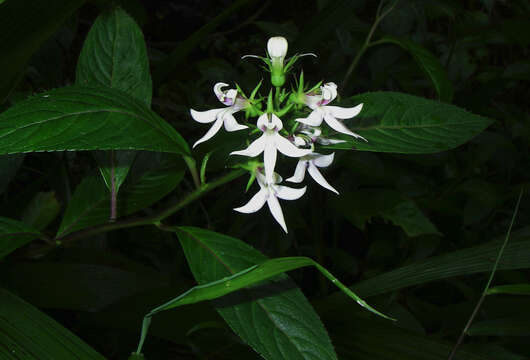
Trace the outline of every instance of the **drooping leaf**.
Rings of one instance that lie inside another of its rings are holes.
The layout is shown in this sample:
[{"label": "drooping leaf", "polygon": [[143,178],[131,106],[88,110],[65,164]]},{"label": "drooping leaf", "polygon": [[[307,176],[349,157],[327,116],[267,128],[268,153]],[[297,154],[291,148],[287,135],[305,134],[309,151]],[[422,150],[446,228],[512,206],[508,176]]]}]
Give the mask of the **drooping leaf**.
[{"label": "drooping leaf", "polygon": [[[76,84],[83,86],[101,86],[119,89],[143,102],[150,108],[152,93],[152,82],[149,67],[146,44],[141,30],[133,19],[119,7],[112,10],[102,13],[95,21],[86,38],[77,65]],[[111,151],[105,152],[98,152],[94,154],[100,166],[100,171],[108,188],[113,194],[117,194],[127,175],[135,156],[135,152],[129,151]]]},{"label": "drooping leaf", "polygon": [[[100,177],[92,175],[83,180],[76,190],[66,211],[56,237],[62,237],[74,231],[88,227],[103,224],[108,221],[110,213],[110,195]],[[128,215],[145,208],[156,202],[174,189],[182,179],[184,172],[182,168],[174,164],[168,164],[148,171],[124,187],[118,196],[117,217]]]},{"label": "drooping leaf", "polygon": [[5,290],[0,288],[0,332],[4,335],[0,336],[0,358],[16,360],[48,360],[67,359],[90,360],[102,360],[106,359],[76,336],[49,317],[26,302]]},{"label": "drooping leaf", "polygon": [[491,124],[492,120],[468,112],[456,106],[401,93],[391,92],[373,92],[356,95],[343,105],[364,103],[363,108],[360,114],[352,119],[344,120],[344,124],[355,132],[363,136],[368,141],[355,140],[350,136],[337,136],[347,142],[328,146],[328,148],[345,149],[354,149],[364,151],[404,153],[433,153],[452,149],[468,141],[478,134]]},{"label": "drooping leaf", "polygon": [[422,70],[430,79],[437,93],[440,100],[446,102],[451,102],[453,95],[453,86],[445,70],[437,58],[429,51],[415,42],[402,38],[393,37],[387,36],[378,41],[378,43],[392,43],[401,47],[411,55]]},{"label": "drooping leaf", "polygon": [[145,150],[185,154],[189,154],[189,149],[184,139],[167,123],[142,103],[119,90],[108,88],[89,88],[73,86],[45,92],[18,103],[0,115],[0,154],[39,151],[86,150]]},{"label": "drooping leaf", "polygon": [[[320,320],[303,295],[287,276],[282,275],[265,283],[261,286],[231,294],[230,296],[217,301],[217,310],[234,331],[247,343],[266,359],[337,359],[332,344]],[[207,230],[189,227],[180,227],[177,232],[192,272],[199,284],[205,284],[237,273],[265,261],[266,257],[254,249],[239,240]]]},{"label": "drooping leaf", "polygon": [[501,294],[524,295],[530,295],[530,284],[512,284],[510,285],[501,285],[493,287],[487,290],[487,294],[489,295],[494,294]]},{"label": "drooping leaf", "polygon": [[43,2],[36,2],[28,0],[18,0],[5,2],[0,8],[0,53],[0,95],[0,105],[23,76],[26,64],[29,59],[40,47],[61,25],[79,7],[83,4],[85,0],[51,0]]},{"label": "drooping leaf", "polygon": [[18,248],[30,242],[43,236],[39,231],[22,222],[17,221],[17,220],[0,217],[0,259],[7,255]]}]

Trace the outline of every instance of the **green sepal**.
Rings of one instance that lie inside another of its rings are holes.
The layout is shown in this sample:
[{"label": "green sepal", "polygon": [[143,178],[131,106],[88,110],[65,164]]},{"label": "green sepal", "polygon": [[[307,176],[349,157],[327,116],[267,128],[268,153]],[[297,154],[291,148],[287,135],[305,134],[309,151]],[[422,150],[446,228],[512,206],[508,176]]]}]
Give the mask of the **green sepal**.
[{"label": "green sepal", "polygon": [[282,116],[286,114],[293,108],[294,104],[295,103],[291,103],[289,104],[281,109],[281,110],[275,112],[276,115],[281,118]]},{"label": "green sepal", "polygon": [[274,102],[272,89],[271,89],[268,96],[267,103],[267,112],[269,113],[273,113],[274,111]]},{"label": "green sepal", "polygon": [[248,99],[244,92],[243,91],[237,83],[235,83],[236,89],[237,89],[239,94],[240,94],[246,99]]},{"label": "green sepal", "polygon": [[201,164],[200,173],[200,178],[201,184],[205,184],[206,182],[205,174],[208,161],[210,157],[214,151],[209,151],[204,157]]},{"label": "green sepal", "polygon": [[257,92],[261,86],[263,81],[263,79],[261,79],[259,83],[257,85],[252,92],[250,97],[249,100],[254,100],[254,98]]},{"label": "green sepal", "polygon": [[250,177],[248,181],[245,189],[245,193],[248,192],[249,189],[254,182],[256,178],[255,172],[251,172]]}]

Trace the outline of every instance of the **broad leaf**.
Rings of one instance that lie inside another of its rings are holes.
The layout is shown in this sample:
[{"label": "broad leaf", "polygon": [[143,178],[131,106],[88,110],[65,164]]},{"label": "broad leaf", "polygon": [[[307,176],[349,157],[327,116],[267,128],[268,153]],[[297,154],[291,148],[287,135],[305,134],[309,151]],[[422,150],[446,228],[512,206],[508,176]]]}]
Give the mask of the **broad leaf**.
[{"label": "broad leaf", "polygon": [[427,218],[413,201],[406,198],[405,200],[401,201],[395,206],[389,209],[382,211],[381,216],[390,221],[396,225],[401,227],[406,233],[410,237],[428,234],[434,234],[441,235],[432,222]]},{"label": "broad leaf", "polygon": [[22,215],[22,221],[28,225],[40,231],[45,229],[57,216],[61,209],[61,205],[58,201],[54,192],[41,192],[37,193],[26,207]]},{"label": "broad leaf", "polygon": [[[287,276],[281,275],[258,287],[234,293],[216,302],[217,310],[236,333],[266,359],[337,359],[332,344],[319,318],[303,295]],[[203,229],[182,226],[177,232],[192,272],[198,283],[205,284],[237,273],[265,261],[267,258],[256,250],[239,240]]]},{"label": "broad leaf", "polygon": [[0,359],[46,360],[69,359],[86,360],[102,360],[106,359],[73,334],[52,319],[29,304],[5,290],[0,289],[0,331],[3,335],[0,339]]},{"label": "broad leaf", "polygon": [[[76,190],[67,208],[56,237],[62,237],[74,231],[108,222],[110,214],[110,195],[100,177],[92,175],[83,180]],[[118,217],[128,215],[145,208],[158,201],[172,191],[182,179],[184,173],[183,169],[175,165],[167,165],[160,168],[147,171],[141,176],[127,184],[118,195],[117,212]]]},{"label": "broad leaf", "polygon": [[145,150],[183,154],[189,154],[189,149],[184,139],[167,123],[142,103],[119,90],[108,88],[89,88],[73,86],[54,90],[34,96],[18,103],[0,115],[0,154],[39,151],[90,150]]},{"label": "broad leaf", "polygon": [[390,92],[372,92],[358,95],[351,98],[345,105],[364,103],[361,113],[351,120],[344,120],[344,124],[357,133],[363,136],[368,141],[356,140],[350,136],[341,135],[340,138],[347,142],[326,147],[340,149],[353,149],[365,151],[402,153],[434,153],[454,148],[468,141],[478,134],[491,124],[492,120],[468,112],[455,106],[402,93]]},{"label": "broad leaf", "polygon": [[[119,8],[115,8],[111,11],[105,12],[96,19],[87,36],[77,64],[76,84],[83,86],[104,86],[119,89],[140,100],[150,107],[152,95],[152,84],[145,41],[141,30],[136,23],[126,12]],[[115,196],[125,179],[135,156],[135,152],[129,151],[115,151],[96,153],[96,158],[100,166],[100,171],[108,187]]]},{"label": "broad leaf", "polygon": [[38,230],[32,228],[26,224],[12,219],[4,218],[0,217],[0,259],[4,257],[18,248],[30,242],[43,236]]},{"label": "broad leaf", "polygon": [[85,0],[49,0],[42,2],[38,2],[26,0],[18,0],[14,1],[8,1],[0,7],[0,52],[0,97],[0,104],[3,103],[8,94],[23,76],[26,64],[29,59],[40,47],[61,25],[75,10],[83,4]]},{"label": "broad leaf", "polygon": [[453,88],[451,82],[448,77],[447,73],[440,63],[438,59],[430,52],[428,50],[412,41],[406,39],[393,37],[386,37],[376,42],[379,43],[392,43],[401,47],[411,55],[422,70],[429,78],[431,80],[440,100],[447,102],[451,102],[453,95]]}]

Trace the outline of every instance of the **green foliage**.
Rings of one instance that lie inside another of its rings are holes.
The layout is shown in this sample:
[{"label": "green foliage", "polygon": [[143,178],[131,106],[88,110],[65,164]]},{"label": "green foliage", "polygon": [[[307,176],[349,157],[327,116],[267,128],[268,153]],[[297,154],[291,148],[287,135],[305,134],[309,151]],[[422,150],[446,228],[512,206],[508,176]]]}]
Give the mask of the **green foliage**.
[{"label": "green foliage", "polygon": [[4,218],[0,218],[0,258],[4,257],[13,251],[35,239],[42,237],[38,230],[32,228],[24,223],[12,219]]}]

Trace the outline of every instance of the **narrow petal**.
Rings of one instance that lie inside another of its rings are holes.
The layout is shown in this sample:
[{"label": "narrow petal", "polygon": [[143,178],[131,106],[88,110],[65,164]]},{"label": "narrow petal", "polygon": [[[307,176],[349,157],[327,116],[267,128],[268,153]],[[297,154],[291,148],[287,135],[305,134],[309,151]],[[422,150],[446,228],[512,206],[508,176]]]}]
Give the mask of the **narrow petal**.
[{"label": "narrow petal", "polygon": [[326,111],[327,111],[336,118],[341,119],[349,119],[356,116],[357,115],[361,112],[363,105],[362,103],[352,108],[346,108],[335,106],[326,106]]},{"label": "narrow petal", "polygon": [[208,140],[214,136],[219,130],[221,127],[223,123],[222,119],[218,119],[203,137],[198,140],[194,143],[193,148],[194,148],[199,144]]},{"label": "narrow petal", "polygon": [[315,157],[313,161],[314,164],[318,167],[325,167],[330,166],[334,159],[334,153],[328,155],[324,155],[318,154],[320,156]]},{"label": "narrow petal", "polygon": [[239,124],[233,115],[229,113],[225,113],[223,117],[224,125],[226,131],[231,132],[241,130],[247,128],[248,128],[248,126]]},{"label": "narrow petal", "polygon": [[333,117],[332,115],[328,114],[326,114],[324,118],[325,122],[333,129],[338,132],[359,138],[360,138],[366,141],[363,137],[351,131],[344,125],[338,120]]},{"label": "narrow petal", "polygon": [[266,135],[267,137],[264,152],[264,164],[266,180],[268,184],[274,183],[274,170],[277,157],[277,150],[273,140],[273,135]]},{"label": "narrow petal", "polygon": [[274,134],[274,142],[279,151],[285,155],[291,157],[301,157],[307,155],[311,153],[311,149],[301,149],[297,147],[292,143],[288,140],[282,136],[278,134]]},{"label": "narrow petal", "polygon": [[268,190],[263,188],[255,194],[250,200],[248,203],[241,207],[235,208],[233,209],[236,211],[243,213],[253,213],[261,209],[265,203],[268,192]]},{"label": "narrow petal", "polygon": [[298,189],[280,185],[276,186],[275,185],[276,192],[276,196],[281,199],[286,200],[296,200],[303,196],[306,191],[306,185],[302,188]]},{"label": "narrow petal", "polygon": [[283,214],[281,207],[277,198],[271,194],[268,198],[267,201],[268,206],[270,211],[274,218],[280,225],[286,233],[288,233]]},{"label": "narrow petal", "polygon": [[264,151],[265,145],[266,134],[263,134],[261,137],[253,141],[245,150],[235,151],[231,152],[230,155],[239,155],[251,157],[254,157],[258,155],[262,152]]},{"label": "narrow petal", "polygon": [[214,109],[206,111],[197,111],[193,109],[190,109],[190,111],[192,118],[196,121],[200,123],[210,123],[216,120],[218,114],[226,110],[225,108],[217,108],[219,109]]},{"label": "narrow petal", "polygon": [[300,118],[296,119],[296,121],[310,126],[320,126],[322,122],[323,118],[323,114],[321,110],[317,108],[317,109],[313,110],[310,115],[306,118]]},{"label": "narrow petal", "polygon": [[296,167],[294,175],[286,180],[287,181],[295,183],[299,183],[303,181],[305,177],[305,172],[307,167],[307,163],[309,163],[305,160],[299,160]]},{"label": "narrow petal", "polygon": [[327,189],[337,194],[338,196],[338,191],[333,188],[325,179],[316,166],[310,162],[308,167],[308,171],[311,176],[318,184]]}]

